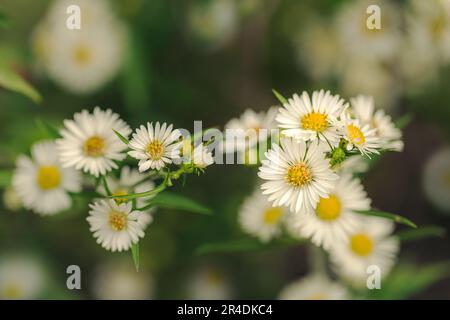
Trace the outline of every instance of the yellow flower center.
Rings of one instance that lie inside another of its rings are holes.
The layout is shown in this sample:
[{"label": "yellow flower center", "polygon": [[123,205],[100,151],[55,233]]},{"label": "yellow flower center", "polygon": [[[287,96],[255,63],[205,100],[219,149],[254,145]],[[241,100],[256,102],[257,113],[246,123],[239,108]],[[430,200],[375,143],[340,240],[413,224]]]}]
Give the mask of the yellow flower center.
[{"label": "yellow flower center", "polygon": [[304,186],[306,184],[312,181],[312,175],[310,170],[305,163],[299,163],[290,167],[288,170],[286,177],[287,182],[292,185],[298,187]]},{"label": "yellow flower center", "polygon": [[312,112],[302,117],[300,121],[301,123],[302,128],[306,130],[310,130],[318,132],[322,132],[326,130],[328,126],[327,116],[328,115],[317,112]]},{"label": "yellow flower center", "polygon": [[85,154],[91,157],[98,157],[104,155],[105,140],[97,136],[93,136],[86,140],[86,141],[84,145],[84,150]]},{"label": "yellow flower center", "polygon": [[20,299],[22,295],[22,291],[20,287],[14,284],[8,284],[4,290],[4,297],[11,300]]},{"label": "yellow flower center", "polygon": [[122,212],[115,211],[111,211],[109,217],[109,222],[111,226],[111,228],[115,231],[121,231],[127,228],[128,219],[126,214]]},{"label": "yellow flower center", "polygon": [[[124,188],[120,188],[111,193],[114,196],[124,196],[129,194],[128,190]],[[128,199],[126,198],[115,198],[116,203],[119,204],[128,202]]]},{"label": "yellow flower center", "polygon": [[55,166],[41,166],[38,171],[37,180],[38,184],[41,189],[47,190],[55,188],[59,186],[61,181],[61,174],[59,168]]},{"label": "yellow flower center", "polygon": [[432,35],[434,39],[439,39],[441,36],[443,32],[446,25],[445,17],[441,15],[441,16],[438,17],[431,22],[430,30]]},{"label": "yellow flower center", "polygon": [[164,152],[164,147],[162,143],[156,140],[153,141],[149,143],[146,150],[148,154],[152,160],[159,160],[162,156]]},{"label": "yellow flower center", "polygon": [[352,124],[351,124],[347,126],[348,134],[349,139],[351,143],[359,145],[362,145],[366,142],[365,137],[362,131],[356,126]]},{"label": "yellow flower center", "polygon": [[92,57],[92,52],[86,46],[80,45],[74,49],[73,56],[74,62],[79,65],[86,65],[91,61]]},{"label": "yellow flower center", "polygon": [[271,207],[266,210],[263,217],[264,221],[265,224],[270,225],[274,225],[278,223],[280,219],[283,215],[283,211],[282,208],[278,207]]},{"label": "yellow flower center", "polygon": [[368,235],[360,233],[361,234],[356,234],[351,237],[350,244],[351,250],[356,254],[360,256],[367,256],[373,251],[373,247],[374,245],[372,240]]},{"label": "yellow flower center", "polygon": [[322,220],[331,221],[337,219],[341,214],[341,203],[339,199],[334,195],[330,195],[329,198],[320,198],[319,202],[316,209],[317,216]]}]

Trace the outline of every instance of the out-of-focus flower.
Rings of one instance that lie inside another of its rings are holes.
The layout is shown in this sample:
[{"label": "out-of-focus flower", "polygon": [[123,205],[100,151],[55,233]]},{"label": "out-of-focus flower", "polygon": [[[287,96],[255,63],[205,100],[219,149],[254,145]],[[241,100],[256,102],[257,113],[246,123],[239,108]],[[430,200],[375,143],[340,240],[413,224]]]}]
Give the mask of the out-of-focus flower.
[{"label": "out-of-focus flower", "polygon": [[153,298],[154,284],[154,279],[149,273],[142,271],[136,272],[132,265],[124,263],[121,261],[112,261],[99,266],[96,271],[92,284],[92,290],[96,299],[107,300],[144,300]]},{"label": "out-of-focus flower", "polygon": [[341,163],[334,167],[334,170],[338,172],[340,174],[350,173],[351,174],[362,173],[366,172],[369,168],[368,164],[362,156],[358,155],[354,155],[349,157],[348,157]]},{"label": "out-of-focus flower", "polygon": [[147,127],[141,125],[132,136],[133,137],[128,146],[133,150],[128,152],[130,156],[139,160],[139,171],[142,172],[152,169],[160,170],[164,167],[180,157],[180,149],[184,143],[177,140],[182,136],[179,130],[173,130],[173,125],[161,124],[157,121],[154,127],[152,123],[147,123]]},{"label": "out-of-focus flower", "polygon": [[231,285],[225,273],[221,270],[212,266],[205,266],[196,270],[190,277],[187,283],[186,292],[188,299],[197,300],[226,300],[232,298],[233,292]]},{"label": "out-of-focus flower", "polygon": [[118,251],[126,251],[130,248],[132,244],[136,244],[140,238],[144,237],[144,230],[149,223],[151,218],[149,214],[139,211],[132,211],[132,206],[131,202],[118,204],[113,199],[107,200],[99,200],[90,205],[89,217],[87,219],[90,225],[90,229],[99,244],[104,248],[113,252]]},{"label": "out-of-focus flower", "polygon": [[[107,186],[112,195],[117,196],[124,196],[129,194],[145,192],[154,189],[155,185],[153,181],[151,181],[148,175],[143,175],[138,172],[138,170],[125,166],[121,170],[119,178],[109,175],[105,177]],[[149,198],[136,198],[136,204],[138,208],[144,207]],[[108,195],[104,185],[98,185],[97,191],[104,196]],[[140,211],[143,213],[149,214],[148,223],[152,222],[151,213],[155,212],[154,207],[145,211]],[[119,198],[115,199],[118,204],[129,201],[126,199]]]},{"label": "out-of-focus flower", "polygon": [[214,158],[213,160],[212,154],[203,144],[199,144],[193,149],[192,154],[192,159],[191,161],[193,165],[197,168],[203,169],[210,165],[214,164]]},{"label": "out-of-focus flower", "polygon": [[371,202],[358,179],[353,179],[351,175],[344,173],[336,183],[328,198],[320,198],[314,215],[292,215],[288,222],[294,226],[289,227],[290,233],[296,232],[296,237],[300,237],[309,238],[315,245],[320,246],[327,250],[331,247],[334,242],[344,242],[348,240],[348,235],[357,228],[360,216],[354,211],[360,211],[369,210]]},{"label": "out-of-focus flower", "polygon": [[396,151],[402,151],[404,146],[402,139],[402,131],[395,127],[390,116],[386,114],[384,110],[375,110],[375,105],[373,97],[360,95],[351,99],[350,99],[354,114],[361,123],[363,125],[369,125],[376,130],[376,135],[379,139],[381,148]]},{"label": "out-of-focus flower", "polygon": [[379,267],[382,278],[388,274],[395,263],[399,249],[399,242],[396,237],[390,236],[394,228],[394,224],[391,220],[375,217],[362,217],[359,226],[348,236],[348,241],[338,242],[334,242],[330,251],[330,258],[333,264],[335,271],[344,279],[356,287],[361,287],[366,284],[367,276],[367,268],[373,265]]},{"label": "out-of-focus flower", "polygon": [[126,146],[116,135],[113,130],[118,131],[123,137],[128,137],[131,132],[130,128],[124,121],[120,119],[118,114],[114,113],[109,109],[105,111],[96,106],[93,113],[89,113],[86,109],[79,113],[75,113],[74,120],[64,120],[65,128],[60,131],[62,138],[56,141],[61,161],[64,167],[74,167],[78,170],[82,170],[97,177],[105,174],[113,169],[117,168],[117,164],[113,161],[119,161],[124,159]]},{"label": "out-of-focus flower", "polygon": [[77,171],[71,168],[64,168],[61,166],[55,144],[49,141],[45,141],[34,144],[31,151],[31,158],[22,154],[17,161],[17,167],[13,176],[13,186],[21,200],[25,208],[42,215],[51,215],[70,208],[72,201],[68,192],[78,192],[81,188],[81,176]]},{"label": "out-of-focus flower", "polygon": [[258,238],[261,241],[266,242],[280,235],[282,231],[282,223],[285,219],[286,215],[286,209],[282,207],[273,207],[266,197],[262,195],[260,190],[258,189],[249,197],[243,203],[239,211],[239,222],[242,229],[247,233]]},{"label": "out-of-focus flower", "polygon": [[321,196],[326,198],[334,186],[334,182],[338,177],[329,169],[329,163],[324,157],[323,148],[315,142],[308,147],[304,141],[297,142],[291,138],[282,138],[280,146],[273,144],[271,149],[266,153],[266,160],[263,160],[258,173],[259,177],[268,181],[261,185],[263,193],[269,195],[268,200],[272,202],[274,206],[287,206],[292,211],[296,213],[313,213]]},{"label": "out-of-focus flower", "polygon": [[23,205],[21,199],[19,195],[13,186],[8,186],[5,190],[3,194],[3,203],[6,209],[7,209],[11,211],[16,211],[20,209]]},{"label": "out-of-focus flower", "polygon": [[447,147],[438,151],[429,158],[424,169],[423,180],[423,185],[424,191],[429,201],[439,209],[446,212],[450,212],[450,148]]},{"label": "out-of-focus flower", "polygon": [[346,288],[339,283],[331,280],[325,275],[321,274],[312,274],[294,282],[283,288],[279,295],[279,300],[343,300],[348,299],[348,294]]},{"label": "out-of-focus flower", "polygon": [[33,257],[21,254],[21,255],[8,256],[6,255],[1,257],[0,264],[0,300],[14,300],[37,299],[44,289],[46,282],[46,273],[41,263]]},{"label": "out-of-focus flower", "polygon": [[[49,77],[69,91],[78,94],[85,94],[97,90],[114,77],[121,67],[126,43],[126,33],[123,24],[114,15],[107,1],[101,0],[96,1],[78,0],[58,0],[50,8],[46,16],[40,23],[33,34],[32,45],[40,68],[46,72]],[[81,29],[70,30],[66,27],[67,9],[71,5],[79,5],[81,10]]]},{"label": "out-of-focus flower", "polygon": [[295,94],[283,107],[285,108],[280,108],[276,120],[279,126],[282,130],[283,135],[304,141],[314,141],[317,139],[335,146],[339,143],[338,130],[336,126],[337,119],[341,114],[346,106],[345,101],[337,95],[331,95],[329,91],[319,90],[321,91],[314,91],[311,98],[309,96],[307,92],[303,92],[301,96]]},{"label": "out-of-focus flower", "polygon": [[200,1],[192,2],[187,11],[187,26],[190,37],[201,46],[203,46],[209,49],[216,49],[225,45],[232,39],[238,28],[238,19],[235,1],[223,0],[212,0],[208,1]]}]

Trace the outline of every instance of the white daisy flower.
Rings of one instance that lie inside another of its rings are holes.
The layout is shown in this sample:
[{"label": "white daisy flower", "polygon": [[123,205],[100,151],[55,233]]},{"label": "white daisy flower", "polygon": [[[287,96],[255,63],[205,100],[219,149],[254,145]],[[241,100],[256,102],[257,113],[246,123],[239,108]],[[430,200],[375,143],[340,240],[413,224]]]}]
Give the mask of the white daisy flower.
[{"label": "white daisy flower", "polygon": [[[123,61],[126,33],[123,25],[109,10],[108,2],[102,1],[71,1],[63,0],[55,3],[50,9],[46,17],[36,29],[32,41],[36,56],[41,68],[47,73],[49,77],[69,91],[76,94],[85,94],[97,90],[110,80],[118,73]],[[66,10],[69,5],[79,5],[82,13],[81,30],[69,30],[66,26],[67,15]]]},{"label": "white daisy flower", "polygon": [[144,237],[144,230],[149,222],[149,215],[138,211],[132,211],[132,206],[131,202],[118,204],[113,199],[108,200],[99,200],[90,205],[89,217],[87,219],[90,225],[90,229],[99,244],[104,248],[113,252],[118,251],[127,251],[132,245],[137,243],[140,238]]},{"label": "white daisy flower", "polygon": [[3,194],[3,203],[5,208],[11,211],[16,211],[22,208],[23,205],[21,199],[19,195],[14,188],[14,187],[10,186],[5,189],[5,190]]},{"label": "white daisy flower", "polygon": [[[337,13],[335,21],[335,26],[341,46],[344,52],[343,53],[351,63],[352,58],[356,57],[367,56],[379,59],[390,59],[395,56],[399,46],[401,37],[400,24],[401,19],[398,8],[389,1],[383,1],[379,0],[375,2],[368,0],[359,0],[346,3]],[[370,29],[367,24],[369,16],[367,12],[368,6],[375,4],[380,7],[381,15],[381,24],[380,29],[375,28]]]},{"label": "white daisy flower", "polygon": [[367,124],[361,124],[359,120],[351,118],[348,114],[344,115],[344,113],[341,118],[341,129],[344,139],[348,142],[347,146],[347,150],[350,151],[355,148],[363,155],[368,156],[374,153],[379,154],[378,150],[381,146],[380,139],[376,134],[376,129]]},{"label": "white daisy flower", "polygon": [[0,300],[18,300],[37,299],[44,289],[47,280],[46,273],[41,263],[32,256],[24,255],[16,255],[12,256],[3,256],[0,262]]},{"label": "white daisy flower", "polygon": [[397,254],[399,250],[399,242],[396,237],[390,236],[394,228],[394,223],[386,219],[375,217],[361,217],[361,222],[357,229],[350,234],[347,241],[343,242],[335,242],[331,248],[330,253],[330,258],[333,264],[335,271],[344,279],[348,281],[356,287],[365,285],[367,278],[367,267],[374,265],[380,268],[382,278],[388,274],[395,263]]},{"label": "white daisy flower", "polygon": [[267,242],[281,235],[282,231],[282,223],[286,215],[286,209],[281,207],[273,207],[264,195],[262,195],[260,190],[258,189],[249,197],[244,202],[239,211],[239,223],[242,229],[247,233],[258,238],[261,242]]},{"label": "white daisy flower", "polygon": [[321,197],[318,204],[314,215],[292,215],[289,221],[297,231],[299,237],[309,238],[316,245],[328,250],[334,242],[343,242],[347,241],[348,235],[357,228],[360,216],[354,211],[360,211],[369,210],[371,202],[366,193],[359,179],[353,179],[350,174],[343,174],[336,183],[328,198]]},{"label": "white daisy flower", "polygon": [[339,143],[339,137],[337,128],[335,125],[338,118],[347,105],[338,95],[331,95],[329,91],[319,90],[321,91],[314,91],[311,98],[309,96],[307,92],[303,92],[301,96],[295,95],[280,109],[276,118],[278,125],[282,130],[282,135],[305,141],[314,141],[317,139],[335,146]]},{"label": "white daisy flower", "polygon": [[269,195],[268,201],[273,201],[273,206],[288,206],[291,211],[298,213],[311,213],[315,210],[321,196],[326,198],[334,187],[334,182],[338,177],[331,170],[328,162],[325,158],[324,148],[314,143],[308,146],[305,142],[301,141],[298,142],[290,138],[282,138],[280,146],[273,144],[272,149],[267,152],[258,173],[259,177],[268,181],[262,184],[263,194]]},{"label": "white daisy flower", "polygon": [[203,266],[193,272],[193,273],[188,280],[186,286],[186,294],[188,299],[197,300],[227,300],[232,298],[233,294],[232,288],[224,271],[212,266]]},{"label": "white daisy flower", "polygon": [[361,124],[370,126],[376,130],[376,136],[380,139],[381,148],[396,151],[402,151],[404,146],[402,139],[402,131],[395,127],[390,116],[386,114],[383,109],[375,110],[375,106],[373,97],[361,95],[358,96],[350,99],[353,111],[356,117],[360,122]]},{"label": "white daisy flower", "polygon": [[[130,194],[145,192],[154,189],[155,185],[153,181],[151,181],[148,175],[140,174],[137,169],[132,169],[125,165],[121,170],[119,178],[109,175],[105,177],[108,188],[112,195],[117,196],[124,196]],[[136,205],[138,209],[144,207],[149,199],[149,197],[141,198],[136,199]],[[155,210],[152,208],[146,211],[141,211],[143,214],[148,215],[147,222],[151,223],[153,219],[151,215]],[[107,191],[103,185],[99,185],[97,190],[101,195],[108,196]],[[117,204],[128,202],[128,199],[117,198],[115,200]]]},{"label": "white daisy flower", "polygon": [[17,167],[14,173],[12,183],[25,208],[42,215],[52,215],[71,207],[72,200],[68,192],[79,192],[81,189],[81,176],[76,170],[69,168],[63,168],[59,159],[56,145],[50,141],[43,141],[33,145],[31,151],[31,158],[22,154],[17,161]]},{"label": "white daisy flower", "polygon": [[139,160],[139,171],[143,172],[149,169],[159,170],[176,160],[180,158],[180,149],[183,143],[177,140],[182,136],[179,130],[174,130],[172,125],[167,126],[166,122],[161,125],[158,121],[154,127],[152,123],[147,123],[147,128],[142,125],[133,134],[132,139],[129,144],[129,147],[133,150],[128,152],[130,156]]},{"label": "white daisy flower", "polygon": [[105,264],[100,265],[97,269],[92,284],[93,293],[96,299],[105,300],[147,300],[153,298],[155,285],[153,277],[148,273],[141,271],[137,272],[132,265],[121,260],[117,261],[111,261]]},{"label": "white daisy flower", "polygon": [[311,274],[299,280],[295,281],[284,288],[282,290],[279,295],[279,300],[344,300],[348,299],[348,293],[345,287],[339,283],[331,280],[326,276],[322,274]]},{"label": "white daisy flower", "polygon": [[211,152],[201,143],[194,148],[192,152],[192,159],[189,160],[189,163],[193,164],[196,168],[204,169],[208,166],[213,164],[214,163],[214,159]]},{"label": "white daisy flower", "polygon": [[125,151],[127,147],[116,135],[113,130],[115,130],[123,136],[127,138],[132,131],[124,121],[120,119],[118,114],[114,113],[109,109],[104,111],[97,106],[91,114],[86,109],[79,113],[75,113],[74,120],[65,120],[64,123],[65,128],[60,131],[62,137],[56,141],[61,161],[64,167],[73,167],[78,170],[82,170],[97,177],[106,173],[118,167],[114,161],[122,161],[126,156]]},{"label": "white daisy flower", "polygon": [[424,191],[429,201],[439,209],[445,212],[450,212],[450,148],[447,147],[440,150],[434,154],[428,159],[423,172],[423,185]]},{"label": "white daisy flower", "polygon": [[225,141],[225,145],[223,147],[225,152],[235,152],[233,151],[243,152],[256,146],[260,142],[265,142],[271,135],[271,130],[276,129],[275,117],[279,107],[272,107],[266,112],[264,111],[258,112],[248,109],[238,118],[231,119],[225,126],[226,131],[232,133],[232,137],[236,137],[236,141]]}]

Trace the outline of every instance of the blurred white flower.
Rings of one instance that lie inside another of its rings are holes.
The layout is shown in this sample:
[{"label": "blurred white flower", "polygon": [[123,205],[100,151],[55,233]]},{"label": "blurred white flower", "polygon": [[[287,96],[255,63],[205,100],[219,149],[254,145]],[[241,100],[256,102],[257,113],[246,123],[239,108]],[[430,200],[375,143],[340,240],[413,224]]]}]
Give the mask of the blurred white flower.
[{"label": "blurred white flower", "polygon": [[91,114],[86,110],[74,114],[74,120],[64,120],[65,128],[60,131],[62,137],[56,141],[61,161],[64,167],[74,167],[78,170],[82,170],[97,177],[106,173],[118,167],[114,161],[122,161],[126,156],[125,152],[126,146],[116,135],[113,130],[117,131],[123,136],[127,138],[132,131],[124,121],[120,119],[118,114],[114,113],[109,109],[104,111],[97,106]]},{"label": "blurred white flower", "polygon": [[[125,27],[113,14],[107,1],[67,0],[58,0],[51,6],[46,16],[36,28],[32,38],[32,45],[40,69],[47,73],[49,77],[69,91],[76,94],[85,94],[97,90],[117,74],[122,64],[126,42],[126,34]],[[81,9],[81,30],[69,30],[66,26],[67,15],[66,10],[69,5],[79,5]]]},{"label": "blurred white flower", "polygon": [[38,299],[40,295],[45,288],[46,282],[46,273],[41,263],[33,257],[27,255],[22,254],[18,255],[5,255],[0,258],[0,300],[15,300]]},{"label": "blurred white flower", "polygon": [[339,283],[331,280],[326,275],[320,274],[311,274],[290,284],[283,288],[279,295],[279,300],[343,300],[348,299],[348,293],[345,287]]},{"label": "blurred white flower", "polygon": [[11,211],[16,211],[20,209],[23,205],[21,199],[21,198],[13,186],[8,186],[5,190],[3,194],[3,203],[5,208]]},{"label": "blurred white flower", "polygon": [[171,163],[175,160],[180,158],[180,149],[184,143],[177,140],[182,136],[179,130],[173,130],[173,125],[161,124],[157,121],[154,127],[152,123],[147,123],[147,127],[141,125],[133,134],[129,146],[133,150],[128,152],[130,156],[139,160],[139,171],[143,172],[149,169],[154,169],[159,170]]},{"label": "blurred white flower", "polygon": [[277,124],[282,130],[282,135],[295,138],[296,140],[311,141],[319,140],[335,146],[339,143],[338,129],[335,125],[339,117],[347,105],[339,95],[333,95],[328,91],[321,90],[319,91],[314,91],[311,98],[305,90],[300,97],[296,94],[280,109],[276,117]]},{"label": "blurred white flower", "polygon": [[291,215],[288,222],[293,225],[289,227],[290,233],[295,232],[297,237],[309,238],[315,245],[321,246],[328,251],[334,242],[346,242],[349,234],[357,228],[360,216],[354,211],[360,211],[369,210],[371,202],[366,193],[359,179],[355,179],[349,174],[343,174],[336,183],[328,198],[321,197],[314,214],[310,215]]},{"label": "blurred white flower", "polygon": [[233,292],[231,285],[225,273],[221,270],[212,266],[203,266],[196,270],[190,276],[186,285],[186,290],[187,298],[193,300],[227,300],[232,298]]},{"label": "blurred white flower", "polygon": [[325,158],[324,149],[315,142],[308,146],[304,141],[297,142],[290,138],[282,138],[280,146],[273,144],[271,149],[265,154],[267,160],[262,160],[262,164],[258,173],[259,177],[267,181],[261,185],[264,194],[269,195],[268,200],[273,202],[273,206],[287,206],[292,211],[296,213],[313,213],[316,208],[319,201],[320,197],[327,197],[334,186],[334,182],[338,177],[330,170],[329,163]]},{"label": "blurred white flower", "polygon": [[192,157],[191,161],[194,166],[198,168],[203,169],[210,165],[214,164],[214,160],[211,152],[201,143],[194,148],[192,152]]},{"label": "blurred white flower", "polygon": [[95,298],[102,300],[145,300],[153,298],[154,290],[154,279],[150,274],[141,270],[137,273],[132,264],[119,261],[112,261],[101,265],[97,269],[92,284],[92,290]]},{"label": "blurred white flower", "polygon": [[282,229],[282,223],[285,219],[286,213],[286,209],[281,207],[273,207],[266,197],[262,195],[260,189],[257,189],[252,195],[246,198],[239,211],[239,223],[242,230],[251,235],[256,237],[261,241],[266,242],[281,235]]},{"label": "blurred white flower", "polygon": [[423,172],[423,186],[425,194],[430,202],[439,209],[446,212],[450,212],[450,148],[446,147],[438,151],[428,159]]},{"label": "blurred white flower", "polygon": [[19,156],[17,160],[17,167],[13,176],[13,186],[21,200],[25,208],[42,215],[51,215],[70,208],[72,200],[68,192],[78,192],[81,188],[81,175],[75,170],[71,168],[63,168],[59,159],[55,143],[47,140],[33,145],[31,151],[31,158],[24,155]]},{"label": "blurred white flower", "polygon": [[361,173],[367,172],[369,168],[367,161],[365,161],[364,157],[360,155],[354,155],[348,157],[341,163],[337,165],[333,168],[338,174],[344,174],[348,173],[352,174]]},{"label": "blurred white flower", "polygon": [[404,146],[402,139],[402,131],[395,127],[390,116],[386,114],[383,109],[375,110],[375,105],[373,97],[360,95],[350,99],[354,114],[362,125],[369,125],[376,130],[375,132],[380,141],[380,147],[384,149],[395,151],[402,151]]},{"label": "blurred white flower", "polygon": [[[117,196],[124,196],[129,194],[145,192],[154,189],[155,185],[153,181],[151,181],[149,176],[138,173],[138,170],[125,166],[121,169],[119,178],[109,175],[105,177],[108,188],[112,195]],[[141,208],[145,206],[150,197],[144,198],[137,198],[136,201],[137,208]],[[152,223],[152,218],[151,214],[155,211],[155,207],[145,211],[140,211],[144,214],[149,214],[148,223]],[[96,191],[105,196],[108,195],[104,185],[99,185]],[[118,198],[114,200],[119,204],[128,201],[125,197],[125,199]]]},{"label": "blurred white flower", "polygon": [[149,214],[138,211],[133,211],[131,202],[118,204],[113,199],[108,200],[99,200],[90,205],[89,217],[87,219],[90,225],[90,229],[99,244],[104,248],[113,252],[118,251],[127,251],[132,245],[137,243],[139,239],[144,237],[144,230],[149,223],[151,218]]},{"label": "blurred white flower", "polygon": [[394,224],[391,220],[375,217],[360,217],[360,222],[358,227],[349,236],[347,241],[335,241],[331,247],[330,252],[330,259],[332,262],[334,270],[344,279],[354,286],[359,287],[365,286],[368,275],[367,268],[372,265],[379,267],[381,272],[381,276],[384,277],[388,274],[395,263],[400,245],[398,239],[391,235],[394,229]]}]

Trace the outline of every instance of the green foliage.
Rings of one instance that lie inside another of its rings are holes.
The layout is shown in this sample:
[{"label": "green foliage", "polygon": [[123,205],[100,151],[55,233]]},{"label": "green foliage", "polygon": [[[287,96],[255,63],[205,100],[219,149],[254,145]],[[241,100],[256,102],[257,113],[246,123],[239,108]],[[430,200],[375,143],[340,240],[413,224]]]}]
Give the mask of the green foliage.
[{"label": "green foliage", "polygon": [[1,170],[0,173],[0,187],[6,187],[10,185],[11,184],[12,172],[9,170]]},{"label": "green foliage", "polygon": [[128,145],[129,143],[128,139],[127,139],[122,135],[120,133],[113,129],[114,132],[118,137],[124,144]]},{"label": "green foliage", "polygon": [[412,229],[400,232],[396,235],[399,239],[400,241],[405,242],[420,240],[430,237],[436,237],[443,238],[446,234],[446,229],[442,227],[438,226],[434,226],[432,225],[430,226],[421,226],[420,228],[416,229]]},{"label": "green foliage", "polygon": [[27,97],[37,104],[41,102],[42,98],[39,92],[34,88],[25,80],[19,75],[13,71],[5,65],[0,63],[0,86],[6,89],[14,92],[19,93]]},{"label": "green foliage", "polygon": [[135,267],[136,271],[139,271],[140,260],[139,243],[138,243],[131,245],[131,250],[133,262]]},{"label": "green foliage", "polygon": [[283,105],[288,103],[287,99],[274,89],[272,89],[272,91],[276,97]]},{"label": "green foliage", "polygon": [[208,215],[212,215],[212,210],[204,205],[200,204],[193,200],[184,196],[171,192],[162,192],[149,201],[148,206],[156,206],[162,208],[175,209],[187,211],[194,213],[196,213]]},{"label": "green foliage", "polygon": [[356,213],[369,216],[372,216],[384,218],[392,220],[400,224],[403,224],[408,226],[412,228],[417,228],[417,225],[408,219],[399,215],[390,213],[389,212],[381,211],[374,209],[370,210],[364,211],[356,211]]}]

